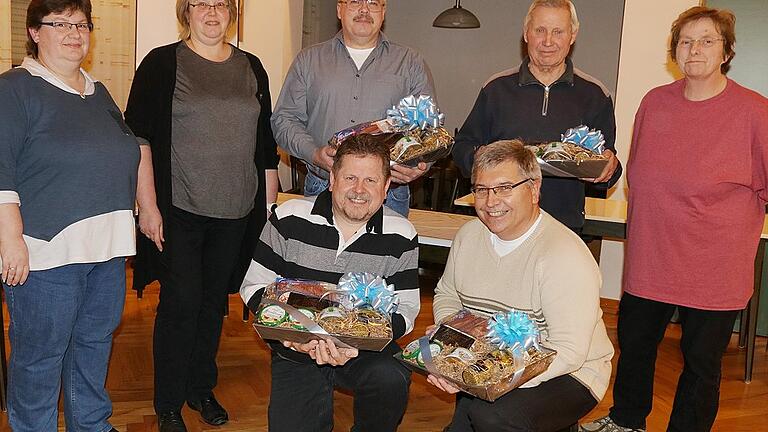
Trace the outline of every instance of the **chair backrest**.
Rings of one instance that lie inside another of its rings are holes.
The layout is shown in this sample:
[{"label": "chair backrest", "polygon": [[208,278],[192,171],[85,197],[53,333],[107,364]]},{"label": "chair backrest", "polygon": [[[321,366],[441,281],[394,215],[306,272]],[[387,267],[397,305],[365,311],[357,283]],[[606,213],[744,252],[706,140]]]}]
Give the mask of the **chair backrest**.
[{"label": "chair backrest", "polygon": [[290,157],[291,188],[291,189],[283,192],[290,193],[299,194],[303,194],[304,179],[306,175],[306,166],[302,160],[292,155]]}]

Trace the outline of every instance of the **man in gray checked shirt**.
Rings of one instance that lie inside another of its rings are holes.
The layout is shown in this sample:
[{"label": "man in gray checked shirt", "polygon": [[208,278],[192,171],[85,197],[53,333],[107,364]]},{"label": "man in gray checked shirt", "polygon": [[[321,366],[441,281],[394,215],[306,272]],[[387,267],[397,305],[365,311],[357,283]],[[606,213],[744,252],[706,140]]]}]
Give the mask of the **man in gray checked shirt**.
[{"label": "man in gray checked shirt", "polygon": [[[390,41],[381,30],[387,8],[386,0],[342,0],[337,3],[337,14],[343,29],[329,40],[302,50],[297,56],[287,75],[271,120],[274,134],[278,145],[292,155],[304,161],[308,169],[304,187],[304,195],[315,196],[327,188],[330,168],[335,150],[327,144],[333,133],[357,124],[386,117],[386,110],[396,104],[404,97],[411,95],[435,95],[430,69],[420,54],[411,49]],[[392,166],[392,185],[388,192],[385,205],[407,217],[410,198],[410,192],[407,184],[425,173],[428,165],[421,163],[415,168],[398,165]]]}]

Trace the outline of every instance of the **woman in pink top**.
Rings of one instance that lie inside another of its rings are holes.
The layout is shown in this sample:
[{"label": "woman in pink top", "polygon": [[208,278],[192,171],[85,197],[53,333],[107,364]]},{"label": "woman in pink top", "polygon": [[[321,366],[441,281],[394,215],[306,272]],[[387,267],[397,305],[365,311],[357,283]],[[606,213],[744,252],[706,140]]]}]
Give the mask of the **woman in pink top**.
[{"label": "woman in pink top", "polygon": [[621,352],[613,392],[614,404],[608,416],[581,427],[585,432],[645,431],[645,419],[652,410],[654,367],[659,342],[676,307],[679,311],[682,328],[681,348],[685,363],[678,384],[668,431],[710,431],[718,411],[721,358],[730,339],[735,319],[752,295],[753,265],[765,214],[768,179],[768,99],[728,79],[725,74],[734,55],[734,15],[728,11],[696,6],[682,13],[672,25],[671,54],[685,78],[654,89],[645,96],[636,115],[628,173],[630,187],[623,295],[619,308],[618,333]]}]

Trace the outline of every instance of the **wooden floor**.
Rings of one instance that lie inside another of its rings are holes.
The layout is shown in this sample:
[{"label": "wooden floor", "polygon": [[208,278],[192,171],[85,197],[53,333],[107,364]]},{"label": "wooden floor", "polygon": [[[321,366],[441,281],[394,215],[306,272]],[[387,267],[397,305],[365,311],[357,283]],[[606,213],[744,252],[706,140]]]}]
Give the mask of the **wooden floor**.
[{"label": "wooden floor", "polygon": [[[231,314],[225,321],[218,361],[220,373],[216,396],[229,411],[231,422],[221,427],[212,427],[200,422],[195,412],[184,407],[183,415],[190,431],[265,431],[269,386],[269,364],[268,349],[255,333],[250,324],[240,320],[241,304],[238,295],[230,298]],[[114,402],[114,414],[111,421],[122,432],[156,431],[157,425],[152,406],[152,363],[151,338],[154,313],[158,298],[158,287],[154,285],[146,289],[143,300],[137,300],[134,292],[128,292],[122,323],[117,333],[107,384]],[[724,359],[720,410],[713,430],[722,432],[765,431],[768,414],[768,357],[765,338],[759,338],[752,384],[743,383],[744,352],[737,347],[735,335]],[[408,409],[399,430],[410,432],[436,432],[449,422],[453,408],[453,398],[438,392],[420,376],[414,375]],[[677,377],[681,368],[679,349],[679,326],[671,325],[660,348],[655,387],[654,409],[648,420],[649,431],[664,431],[671,408]],[[413,333],[403,340],[408,341],[424,333],[425,327],[432,323],[431,306],[431,291],[434,281],[423,282],[422,310]],[[336,431],[348,431],[352,425],[351,396],[336,392]],[[611,340],[616,341],[616,302],[604,302],[605,319]],[[610,389],[604,400],[586,419],[604,416],[611,404]],[[5,414],[0,414],[0,431],[10,431]],[[63,431],[63,418],[59,429]]]}]

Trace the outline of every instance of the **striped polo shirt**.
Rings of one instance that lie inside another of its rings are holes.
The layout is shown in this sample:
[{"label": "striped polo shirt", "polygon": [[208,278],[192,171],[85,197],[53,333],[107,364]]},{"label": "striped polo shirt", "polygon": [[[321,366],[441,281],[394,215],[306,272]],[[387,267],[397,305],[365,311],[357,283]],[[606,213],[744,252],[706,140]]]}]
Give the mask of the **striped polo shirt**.
[{"label": "striped polo shirt", "polygon": [[407,219],[383,206],[374,214],[364,227],[346,242],[334,221],[330,191],[326,191],[317,196],[291,200],[276,208],[263,230],[253,258],[240,290],[241,297],[253,311],[257,308],[264,288],[278,277],[298,278],[337,283],[343,274],[349,272],[367,272],[384,277],[388,284],[393,284],[400,302],[397,312],[392,315],[393,340],[411,332],[420,308],[418,281],[418,238],[415,228]]}]

